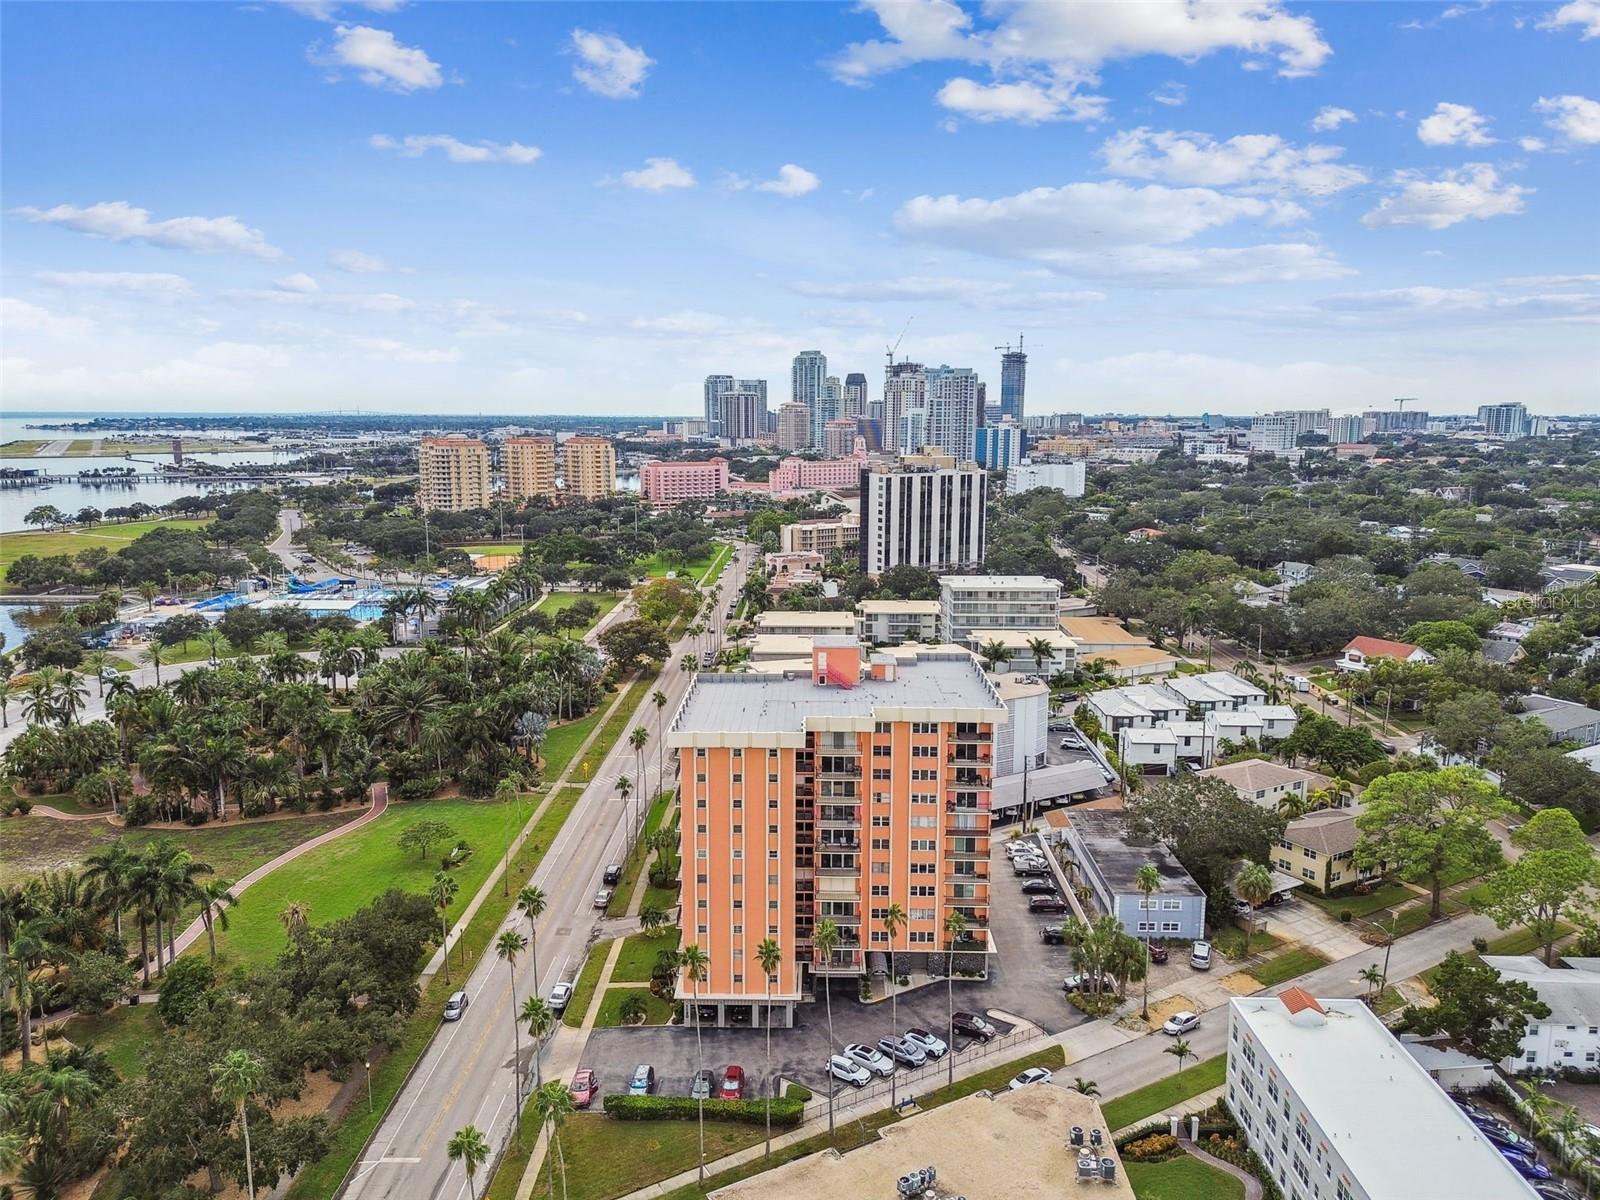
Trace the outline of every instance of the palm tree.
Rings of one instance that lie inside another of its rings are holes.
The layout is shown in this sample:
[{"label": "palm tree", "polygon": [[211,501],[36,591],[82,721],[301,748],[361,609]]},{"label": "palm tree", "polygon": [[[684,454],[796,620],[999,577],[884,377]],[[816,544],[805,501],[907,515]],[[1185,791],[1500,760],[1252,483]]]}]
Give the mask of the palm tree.
[{"label": "palm tree", "polygon": [[1364,992],[1364,999],[1371,1003],[1376,1000],[1384,983],[1384,976],[1377,964],[1373,963],[1359,972],[1358,976],[1367,986]]},{"label": "palm tree", "polygon": [[253,1167],[247,1111],[247,1103],[251,1096],[261,1090],[265,1082],[265,1069],[261,1061],[248,1051],[235,1049],[226,1053],[220,1061],[212,1065],[211,1072],[214,1089],[221,1099],[234,1105],[242,1127],[247,1178],[247,1192],[250,1200],[254,1200]]},{"label": "palm tree", "polygon": [[953,1024],[953,961],[956,945],[964,936],[967,930],[967,921],[965,915],[958,909],[952,909],[947,915],[943,923],[943,931],[947,938],[947,1013],[949,1036],[949,1082],[953,1085],[953,1071],[955,1055],[955,1036]]},{"label": "palm tree", "polygon": [[994,672],[1000,663],[1008,661],[1010,653],[1004,643],[998,640],[992,640],[983,644],[979,649],[979,657],[983,659],[989,671]]},{"label": "palm tree", "polygon": [[[907,918],[905,910],[896,902],[892,902],[885,911],[882,921],[888,944],[889,968],[889,986],[891,1001],[891,1024],[894,1034],[898,1037],[897,1002],[898,989],[894,953],[894,943],[900,931],[904,928]],[[896,1072],[891,1078],[891,1104],[893,1108],[896,1100]]]},{"label": "palm tree", "polygon": [[108,651],[101,649],[96,649],[85,654],[83,662],[88,669],[95,677],[98,685],[98,694],[102,699],[105,694],[105,682],[104,675],[110,660],[110,655]]},{"label": "palm tree", "polygon": [[440,913],[441,923],[441,947],[446,980],[450,981],[448,949],[448,921],[446,913],[460,890],[459,881],[445,871],[439,871],[434,874],[428,890],[429,897]]},{"label": "palm tree", "polygon": [[447,1155],[451,1162],[461,1162],[467,1177],[470,1200],[475,1200],[475,1178],[478,1168],[489,1158],[490,1148],[482,1132],[470,1123],[452,1135],[447,1145]]},{"label": "palm tree", "polygon": [[556,1017],[549,1005],[539,995],[531,995],[524,1000],[519,1016],[527,1027],[533,1047],[533,1057],[536,1073],[536,1088],[542,1086],[542,1068],[540,1051],[542,1044],[554,1028]]},{"label": "palm tree", "polygon": [[3,966],[10,978],[18,1014],[18,1029],[22,1063],[25,1068],[31,1061],[31,1015],[34,1003],[33,984],[33,972],[44,957],[48,949],[46,918],[33,916],[17,927],[11,939],[9,957]]},{"label": "palm tree", "polygon": [[122,914],[133,898],[132,884],[137,874],[140,857],[130,849],[126,839],[119,838],[87,854],[85,861],[84,880],[97,884],[101,905],[112,914],[114,936],[122,942]]},{"label": "palm tree", "polygon": [[664,692],[658,688],[652,692],[651,699],[656,709],[657,715],[658,765],[658,776],[656,790],[656,795],[660,795],[663,790],[664,776],[664,752],[665,742],[662,726],[664,719],[664,709],[669,699]]},{"label": "palm tree", "polygon": [[[648,741],[648,731],[641,725],[635,727],[628,737],[629,745],[636,751],[637,775],[640,785],[640,792],[644,791],[646,777],[642,759],[643,749]],[[638,805],[635,804],[634,821],[630,843],[637,838],[638,830]]]},{"label": "palm tree", "polygon": [[153,612],[153,601],[160,593],[159,587],[153,582],[148,580],[141,583],[136,589],[140,597],[146,602],[147,610]]},{"label": "palm tree", "polygon": [[771,1063],[771,1002],[774,980],[782,959],[782,950],[777,941],[768,937],[757,946],[756,957],[766,979],[767,1002],[764,1015],[764,1023],[766,1034],[766,1073],[767,1077],[766,1118],[766,1155],[771,1156],[771,1100],[775,1085]]},{"label": "palm tree", "polygon": [[[561,1173],[563,1200],[567,1197],[567,1179],[561,1135],[561,1130],[566,1120],[574,1111],[572,1097],[566,1086],[557,1080],[542,1085],[534,1096],[535,1115],[541,1127],[548,1124],[551,1130],[551,1140],[556,1149],[558,1166]],[[554,1171],[550,1176],[550,1196],[554,1197]]]},{"label": "palm tree", "polygon": [[1522,1092],[1528,1118],[1527,1135],[1532,1136],[1536,1125],[1545,1120],[1555,1102],[1543,1089],[1549,1081],[1541,1079],[1535,1079],[1517,1083],[1518,1090]]},{"label": "palm tree", "polygon": [[208,937],[210,960],[215,963],[217,955],[215,931],[218,926],[225,931],[229,928],[228,909],[238,903],[238,897],[231,892],[233,884],[215,878],[196,883],[195,896],[202,904],[200,914]]},{"label": "palm tree", "polygon": [[1144,982],[1144,995],[1141,1014],[1142,1019],[1148,1021],[1148,989],[1149,929],[1154,928],[1155,922],[1150,916],[1150,897],[1160,889],[1160,877],[1158,869],[1152,864],[1145,864],[1136,872],[1135,885],[1144,897],[1142,905],[1146,918],[1142,923],[1148,926],[1146,931],[1145,946],[1147,965]]},{"label": "palm tree", "polygon": [[528,942],[526,936],[516,930],[503,930],[495,941],[496,956],[507,963],[514,1036],[514,1085],[519,1113],[521,1106],[520,1039],[520,1029],[515,982],[515,967],[517,955],[527,948]]},{"label": "palm tree", "polygon": [[1100,1090],[1096,1082],[1082,1077],[1075,1077],[1071,1086],[1071,1090],[1088,1097],[1096,1097],[1100,1095]]},{"label": "palm tree", "polygon": [[695,673],[698,667],[698,660],[693,653],[683,655],[679,661],[679,666],[682,671],[687,674],[691,674]]},{"label": "palm tree", "polygon": [[199,639],[206,648],[209,661],[214,665],[227,655],[232,646],[227,637],[219,629],[211,628],[202,632]]},{"label": "palm tree", "polygon": [[145,652],[147,660],[155,668],[155,682],[158,687],[161,683],[161,667],[166,656],[166,648],[156,641],[152,639],[148,644]]},{"label": "palm tree", "polygon": [[1178,1073],[1182,1071],[1184,1061],[1189,1057],[1194,1057],[1190,1044],[1186,1039],[1179,1037],[1169,1046],[1165,1048],[1163,1052],[1174,1056],[1178,1062]]},{"label": "palm tree", "polygon": [[539,990],[538,978],[537,935],[536,922],[546,909],[547,900],[542,889],[533,885],[525,885],[519,890],[516,905],[529,922],[529,942],[533,972],[533,990],[537,994]]},{"label": "palm tree", "polygon": [[[691,985],[697,1055],[697,1072],[703,1069],[703,1050],[700,1026],[698,997],[700,984],[707,978],[710,963],[709,956],[697,943],[688,943],[678,954],[679,966],[689,978]],[[704,1185],[704,1098],[697,1103],[697,1117],[699,1132],[698,1177],[702,1190]],[[831,1038],[831,1023],[830,1019],[830,1042]]]},{"label": "palm tree", "polygon": [[1027,644],[1030,654],[1034,657],[1037,671],[1042,675],[1050,670],[1050,666],[1055,654],[1055,647],[1048,639],[1041,637],[1032,637],[1027,640]]},{"label": "palm tree", "polygon": [[1244,932],[1243,956],[1248,958],[1248,947],[1254,921],[1254,910],[1272,895],[1272,872],[1265,866],[1258,863],[1249,863],[1240,871],[1233,884],[1234,892],[1251,906],[1251,912],[1247,914]]},{"label": "palm tree", "polygon": [[297,939],[309,928],[310,906],[302,901],[291,901],[279,912],[279,920],[291,942]]}]

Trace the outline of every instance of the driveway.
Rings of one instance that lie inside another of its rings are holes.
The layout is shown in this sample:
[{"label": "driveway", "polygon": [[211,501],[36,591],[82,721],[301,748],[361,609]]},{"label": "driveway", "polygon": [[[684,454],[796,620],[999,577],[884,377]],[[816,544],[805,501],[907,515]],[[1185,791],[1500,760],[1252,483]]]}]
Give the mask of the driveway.
[{"label": "driveway", "polygon": [[1028,911],[1026,895],[1021,892],[1022,878],[1015,875],[1003,848],[1003,839],[996,839],[991,855],[990,921],[996,952],[992,957],[985,999],[990,1007],[1021,1017],[1053,1035],[1090,1019],[1066,1001],[1061,982],[1072,973],[1069,948],[1042,943],[1039,930],[1049,925],[1058,927],[1070,919],[1070,914],[1033,914]]}]

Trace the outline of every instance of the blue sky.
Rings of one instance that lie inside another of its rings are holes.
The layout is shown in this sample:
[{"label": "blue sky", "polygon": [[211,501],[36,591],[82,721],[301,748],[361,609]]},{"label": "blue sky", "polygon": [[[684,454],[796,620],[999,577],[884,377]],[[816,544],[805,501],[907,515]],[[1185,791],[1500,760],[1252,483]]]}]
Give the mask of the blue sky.
[{"label": "blue sky", "polygon": [[781,402],[793,353],[819,347],[836,374],[865,370],[877,391],[886,347],[911,320],[901,355],[998,372],[996,345],[1025,333],[1030,349],[1029,411],[1242,412],[1304,404],[1355,412],[1405,394],[1442,413],[1513,398],[1549,413],[1599,410],[1600,0],[1552,4],[1057,3],[725,4],[306,3],[111,5],[8,3],[2,7],[4,388],[8,407],[240,411],[394,408],[411,412],[694,413],[707,372],[767,378]]}]

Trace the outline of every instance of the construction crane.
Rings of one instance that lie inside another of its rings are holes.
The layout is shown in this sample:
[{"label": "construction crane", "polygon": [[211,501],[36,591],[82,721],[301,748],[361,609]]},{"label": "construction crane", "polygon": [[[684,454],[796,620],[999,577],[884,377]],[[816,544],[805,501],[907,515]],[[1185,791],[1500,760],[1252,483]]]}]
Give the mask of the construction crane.
[{"label": "construction crane", "polygon": [[894,356],[908,331],[915,316],[911,316],[907,321],[895,343],[891,346],[886,346],[886,355],[889,368],[892,370]]},{"label": "construction crane", "polygon": [[[1024,351],[1024,335],[1019,333],[1018,342],[1014,350],[1019,353]],[[1009,354],[1013,352],[1013,348],[1008,342],[1005,346],[995,346],[994,349]]]}]

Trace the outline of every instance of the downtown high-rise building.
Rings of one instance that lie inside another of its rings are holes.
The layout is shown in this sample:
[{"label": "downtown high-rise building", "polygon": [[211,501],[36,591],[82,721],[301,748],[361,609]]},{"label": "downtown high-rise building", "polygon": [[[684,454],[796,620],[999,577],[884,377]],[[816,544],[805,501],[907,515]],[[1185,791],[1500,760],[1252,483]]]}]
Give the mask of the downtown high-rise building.
[{"label": "downtown high-rise building", "polygon": [[827,360],[825,354],[816,350],[806,350],[796,355],[792,361],[791,372],[791,400],[810,405],[822,389],[827,377]]},{"label": "downtown high-rise building", "polygon": [[617,491],[615,446],[609,438],[594,436],[575,436],[568,439],[561,445],[565,460],[564,477],[567,497],[587,500],[600,499]]},{"label": "downtown high-rise building", "polygon": [[827,424],[843,415],[843,388],[837,376],[827,376],[810,407],[810,446],[821,448],[823,442],[823,431]]},{"label": "downtown high-rise building", "polygon": [[978,386],[976,372],[971,369],[942,365],[928,368],[925,373],[927,381],[926,401],[927,419],[922,445],[933,447],[959,459],[970,459],[974,453]]},{"label": "downtown high-rise building", "polygon": [[861,510],[860,552],[862,573],[875,577],[896,566],[911,565],[935,572],[977,569],[983,563],[986,527],[986,472],[969,458],[965,462],[951,455],[909,455],[894,461],[870,461],[861,469]]},{"label": "downtown high-rise building", "polygon": [[808,448],[811,443],[810,414],[806,406],[797,402],[791,401],[779,406],[777,417],[777,443],[780,451],[791,453]]},{"label": "downtown high-rise building", "polygon": [[708,375],[704,382],[704,418],[706,425],[706,435],[714,437],[720,435],[721,397],[735,389],[735,379],[730,375]]},{"label": "downtown high-rise building", "polygon": [[844,417],[862,417],[867,415],[868,393],[868,383],[866,375],[860,372],[853,372],[846,375],[843,390],[843,407],[840,415]]},{"label": "downtown high-rise building", "polygon": [[[923,364],[904,361],[887,366],[882,402],[881,435],[882,449],[889,453],[909,453],[921,448],[919,443],[907,441],[907,414],[926,414],[928,381]],[[913,425],[920,428],[925,416],[912,415]]]},{"label": "downtown high-rise building", "polygon": [[1359,443],[1373,427],[1366,418],[1357,414],[1330,417],[1328,435],[1330,443],[1335,445]]},{"label": "downtown high-rise building", "polygon": [[1003,349],[1001,361],[1001,391],[999,409],[999,418],[1004,419],[1008,418],[1020,424],[1024,424],[1024,411],[1027,357],[1022,346],[1023,339],[1020,335],[1017,346],[1014,350],[1009,345]]},{"label": "downtown high-rise building", "polygon": [[1530,420],[1526,406],[1518,401],[1480,406],[1477,411],[1479,422],[1483,424],[1485,433],[1489,436],[1502,438],[1507,441],[1518,440],[1529,436]]},{"label": "downtown high-rise building", "polygon": [[1372,433],[1392,433],[1425,432],[1429,417],[1428,411],[1417,409],[1408,410],[1397,406],[1408,401],[1398,401],[1395,410],[1369,410],[1362,415],[1373,420]]},{"label": "downtown high-rise building", "polygon": [[[763,438],[769,433],[767,408],[764,381],[740,381],[740,387],[719,397],[719,437],[730,442],[746,442]],[[744,385],[762,384],[759,390]]]}]

